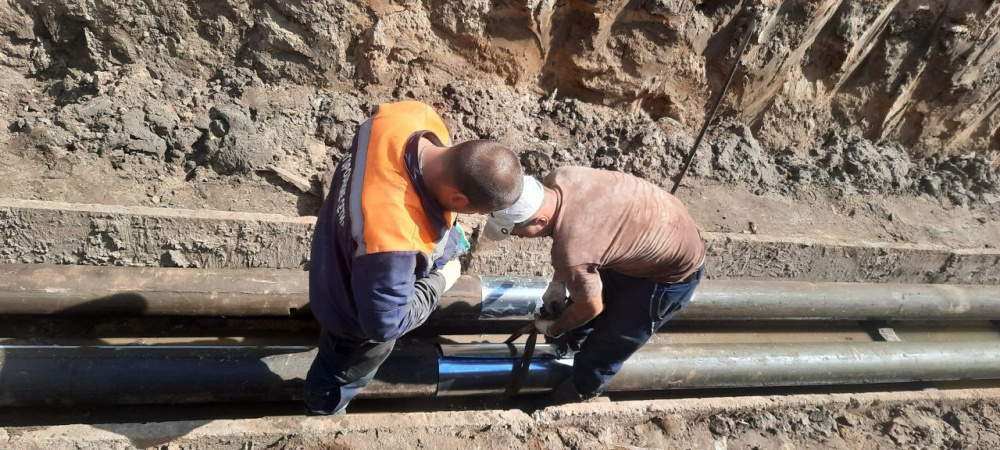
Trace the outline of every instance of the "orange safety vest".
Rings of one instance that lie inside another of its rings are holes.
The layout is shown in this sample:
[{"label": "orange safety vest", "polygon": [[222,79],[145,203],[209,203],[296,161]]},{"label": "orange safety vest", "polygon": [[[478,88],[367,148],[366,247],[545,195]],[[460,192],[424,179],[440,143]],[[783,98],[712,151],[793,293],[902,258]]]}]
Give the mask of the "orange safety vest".
[{"label": "orange safety vest", "polygon": [[[359,164],[355,169],[355,178],[352,182],[352,189],[360,187],[360,202],[352,208],[351,215],[355,238],[359,246],[359,254],[366,254],[395,251],[419,251],[430,257],[437,244],[438,231],[433,228],[423,206],[422,201],[409,177],[403,156],[407,141],[414,132],[424,130],[434,133],[444,145],[451,145],[450,136],[442,119],[431,107],[419,101],[407,101],[379,105],[377,112],[363,127],[358,136],[358,153],[354,160]],[[454,213],[445,211],[445,220],[450,226],[454,221]]]},{"label": "orange safety vest", "polygon": [[318,218],[313,243],[310,271],[310,299],[312,312],[328,331],[351,339],[381,341],[394,339],[422,323],[434,305],[412,301],[418,280],[426,278],[435,267],[444,266],[457,244],[457,236],[452,236],[455,213],[443,211],[421,177],[417,147],[421,135],[440,145],[451,145],[450,137],[443,121],[428,105],[415,101],[381,104],[374,115],[363,123],[356,134],[351,149],[343,156],[334,173],[333,185]]}]

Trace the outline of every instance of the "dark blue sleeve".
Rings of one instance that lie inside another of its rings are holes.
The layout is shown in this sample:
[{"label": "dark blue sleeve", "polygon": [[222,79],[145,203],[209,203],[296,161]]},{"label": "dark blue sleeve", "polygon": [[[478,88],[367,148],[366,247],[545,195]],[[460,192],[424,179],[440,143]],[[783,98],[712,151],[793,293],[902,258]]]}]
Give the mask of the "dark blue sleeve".
[{"label": "dark blue sleeve", "polygon": [[427,277],[418,279],[416,275],[417,262],[421,255],[417,252],[384,252],[359,256],[354,259],[352,271],[352,287],[359,317],[360,326],[369,339],[379,342],[383,342],[395,339],[424,323],[437,304],[445,288],[445,280],[441,274],[434,272]]}]

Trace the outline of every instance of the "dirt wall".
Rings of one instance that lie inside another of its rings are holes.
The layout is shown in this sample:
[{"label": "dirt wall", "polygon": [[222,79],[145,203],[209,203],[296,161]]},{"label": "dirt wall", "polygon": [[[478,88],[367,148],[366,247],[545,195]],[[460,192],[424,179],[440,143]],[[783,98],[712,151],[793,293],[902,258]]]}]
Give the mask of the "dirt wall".
[{"label": "dirt wall", "polygon": [[[959,206],[1000,203],[997,169],[1000,145],[1000,5],[987,1],[722,1],[454,1],[450,0],[343,2],[303,1],[125,1],[11,0],[0,11],[0,145],[7,196],[83,202],[203,207],[313,214],[317,203],[268,169],[277,167],[312,183],[336,161],[370,108],[380,102],[414,97],[434,104],[447,118],[458,139],[496,138],[516,148],[529,172],[539,174],[559,165],[578,164],[625,171],[668,185],[734,58],[738,41],[754,19],[759,23],[721,114],[696,164],[694,176],[752,185],[761,192],[795,193],[804,184],[875,194],[914,193]],[[222,179],[209,192],[193,183]]]},{"label": "dirt wall", "polygon": [[[210,268],[266,268],[299,269],[308,267],[314,219],[309,217],[287,217],[279,215],[196,210],[71,204],[67,203],[0,199],[0,263],[23,263]],[[1000,284],[1000,250],[993,248],[956,248],[940,245],[923,245],[745,234],[705,232],[702,236],[707,248],[707,270],[710,278],[772,278],[813,281],[986,284]],[[474,250],[463,258],[465,273],[489,275],[551,275],[549,239],[512,239],[497,243],[479,237],[482,219],[460,218],[473,235]]]}]

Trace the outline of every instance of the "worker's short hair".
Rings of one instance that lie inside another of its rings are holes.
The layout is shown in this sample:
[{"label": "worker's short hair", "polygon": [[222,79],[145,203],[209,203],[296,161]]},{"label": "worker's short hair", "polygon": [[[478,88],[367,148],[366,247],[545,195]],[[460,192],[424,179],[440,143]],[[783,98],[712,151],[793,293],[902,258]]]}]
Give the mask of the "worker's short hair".
[{"label": "worker's short hair", "polygon": [[511,206],[520,197],[522,186],[522,172],[518,158],[512,150],[496,141],[486,140],[471,140],[452,146],[452,175],[457,189],[469,199],[469,205],[475,209],[495,211]]}]

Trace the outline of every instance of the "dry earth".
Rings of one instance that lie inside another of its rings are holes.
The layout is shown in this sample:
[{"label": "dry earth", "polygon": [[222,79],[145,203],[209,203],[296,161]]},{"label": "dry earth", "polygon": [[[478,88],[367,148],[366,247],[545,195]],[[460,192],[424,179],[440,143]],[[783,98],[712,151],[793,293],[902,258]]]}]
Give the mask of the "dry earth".
[{"label": "dry earth", "polygon": [[643,449],[666,448],[697,449],[888,449],[992,449],[1000,446],[1000,407],[997,389],[857,394],[803,395],[786,397],[749,397],[584,404],[550,408],[528,414],[517,410],[390,414],[359,414],[333,418],[278,417],[246,420],[196,421],[134,424],[78,425],[0,429],[0,443],[13,450],[41,448],[106,449],[154,448],[164,450],[233,449],[381,449],[385,448],[570,449]]},{"label": "dry earth", "polygon": [[735,55],[738,42],[754,19],[759,24],[720,115],[698,157],[688,187],[680,192],[704,230],[938,244],[975,248],[998,246],[1000,206],[1000,5],[987,1],[688,1],[510,2],[407,1],[333,2],[311,1],[127,1],[7,0],[0,11],[0,183],[5,197],[101,204],[155,206],[309,215],[318,211],[321,175],[334,165],[366,112],[379,102],[417,97],[434,105],[445,115],[457,139],[499,138],[517,150],[527,171],[539,175],[560,165],[575,164],[626,171],[668,187]]},{"label": "dry earth", "polygon": [[735,53],[735,44],[753,17],[761,21],[718,124],[696,166],[697,176],[753,185],[755,191],[793,194],[807,184],[863,193],[919,193],[959,205],[997,203],[997,160],[1000,149],[1000,6],[990,2],[837,1],[807,2],[574,2],[532,1],[527,4],[453,1],[342,3],[306,1],[235,2],[96,1],[88,2],[14,0],[0,11],[2,56],[0,60],[3,161],[9,196],[101,203],[154,204],[295,213],[314,212],[315,201],[302,200],[298,188],[267,169],[275,166],[307,179],[329,168],[373,104],[413,97],[435,104],[449,119],[458,139],[497,138],[520,151],[527,170],[538,174],[559,165],[582,164],[627,171],[664,184],[674,173]]}]

